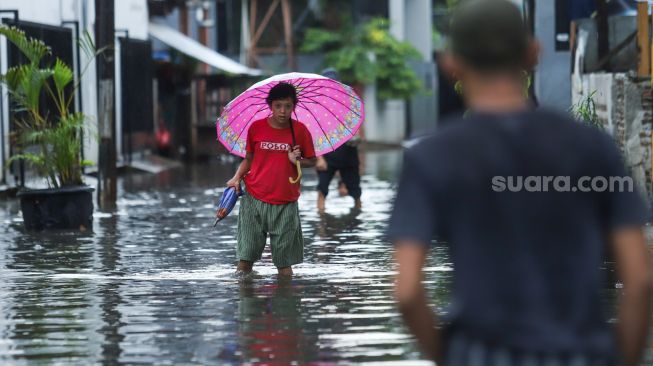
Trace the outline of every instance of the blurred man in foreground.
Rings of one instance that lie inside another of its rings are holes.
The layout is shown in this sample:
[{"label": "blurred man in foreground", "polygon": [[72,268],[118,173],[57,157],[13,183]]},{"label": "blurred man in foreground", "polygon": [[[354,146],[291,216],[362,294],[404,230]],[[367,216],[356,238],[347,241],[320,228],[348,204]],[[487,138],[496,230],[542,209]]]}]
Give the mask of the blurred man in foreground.
[{"label": "blurred man in foreground", "polygon": [[[534,109],[523,95],[524,71],[530,71],[537,63],[538,45],[528,34],[518,9],[508,0],[472,0],[464,2],[453,15],[450,51],[443,66],[462,83],[466,103],[471,113],[467,119],[453,121],[438,133],[406,151],[402,176],[388,234],[395,245],[398,270],[395,292],[401,313],[425,354],[447,366],[468,365],[638,365],[647,337],[651,307],[651,272],[649,254],[642,226],[650,216],[631,183],[604,188],[602,184],[590,184],[603,179],[627,178],[621,157],[610,137],[598,130],[573,121],[566,114]],[[443,328],[427,305],[422,270],[434,234],[450,243],[454,274],[451,308]],[[612,330],[603,313],[600,291],[605,281],[601,268],[607,250],[612,251],[624,287],[620,297],[618,322]]]}]

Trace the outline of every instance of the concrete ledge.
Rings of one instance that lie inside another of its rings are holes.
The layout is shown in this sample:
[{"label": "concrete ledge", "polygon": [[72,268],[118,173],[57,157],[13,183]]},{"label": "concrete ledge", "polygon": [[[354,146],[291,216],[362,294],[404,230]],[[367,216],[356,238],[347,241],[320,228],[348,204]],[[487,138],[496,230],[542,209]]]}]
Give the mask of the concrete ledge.
[{"label": "concrete ledge", "polygon": [[398,149],[402,147],[401,143],[376,142],[370,141],[372,142],[369,141],[362,143],[358,146],[362,150],[369,151],[373,151],[393,149]]},{"label": "concrete ledge", "polygon": [[12,187],[5,185],[0,185],[0,199],[15,198],[18,192],[18,187]]}]

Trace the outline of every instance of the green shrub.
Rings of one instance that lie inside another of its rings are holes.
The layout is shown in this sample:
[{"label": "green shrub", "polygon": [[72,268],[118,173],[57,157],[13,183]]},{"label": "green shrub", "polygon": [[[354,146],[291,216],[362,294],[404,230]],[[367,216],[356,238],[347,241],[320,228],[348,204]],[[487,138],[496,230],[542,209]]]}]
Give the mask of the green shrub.
[{"label": "green shrub", "polygon": [[408,66],[407,61],[420,59],[421,55],[414,47],[407,42],[400,42],[389,33],[389,21],[384,18],[374,18],[359,26],[355,27],[350,23],[336,32],[319,28],[312,28],[307,30],[301,50],[308,53],[325,52],[325,66],[332,67],[338,72],[342,82],[349,84],[369,84],[376,81],[378,88],[378,95],[380,99],[407,99],[419,92],[423,91],[423,86],[412,69]]},{"label": "green shrub", "polygon": [[[81,113],[70,112],[70,107],[78,84],[70,88],[74,81],[73,70],[61,60],[57,58],[52,66],[41,66],[45,57],[51,53],[50,48],[41,41],[26,36],[24,32],[14,27],[0,26],[0,33],[16,46],[27,59],[26,63],[9,68],[5,74],[0,76],[0,80],[7,88],[14,114],[14,123],[17,128],[13,140],[21,152],[11,157],[9,161],[23,160],[31,164],[40,176],[46,179],[49,186],[54,188],[83,184],[82,175],[82,167],[91,163],[81,160],[82,137],[85,129],[85,116]],[[42,106],[44,99],[49,99],[56,108],[56,112],[44,112]],[[86,46],[91,47],[90,38],[86,38]]]},{"label": "green shrub", "polygon": [[571,112],[574,117],[578,120],[586,124],[603,130],[604,128],[603,124],[600,121],[596,112],[596,107],[594,99],[596,92],[595,90],[588,95],[580,100],[571,108]]}]

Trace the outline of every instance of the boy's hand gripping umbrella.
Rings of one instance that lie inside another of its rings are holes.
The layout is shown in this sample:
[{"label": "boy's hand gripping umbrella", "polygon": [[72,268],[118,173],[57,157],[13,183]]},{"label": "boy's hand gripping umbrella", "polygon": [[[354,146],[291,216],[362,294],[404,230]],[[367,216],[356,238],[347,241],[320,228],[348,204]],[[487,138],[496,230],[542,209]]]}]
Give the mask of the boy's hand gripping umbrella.
[{"label": "boy's hand gripping umbrella", "polygon": [[213,225],[215,227],[217,223],[226,217],[233,209],[238,199],[238,197],[242,195],[242,193],[236,191],[235,187],[228,187],[223,193],[219,202],[216,213],[216,218]]}]

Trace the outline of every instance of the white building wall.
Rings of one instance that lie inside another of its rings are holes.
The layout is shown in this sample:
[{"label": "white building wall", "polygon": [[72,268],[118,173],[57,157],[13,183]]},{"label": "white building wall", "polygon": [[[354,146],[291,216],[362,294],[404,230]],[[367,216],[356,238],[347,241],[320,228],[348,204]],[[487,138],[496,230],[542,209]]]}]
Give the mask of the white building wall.
[{"label": "white building wall", "polygon": [[[89,160],[97,164],[98,160],[98,151],[99,145],[98,141],[97,126],[98,121],[97,114],[97,90],[96,65],[94,57],[87,53],[82,51],[80,61],[83,70],[87,67],[82,76],[82,83],[80,84],[82,97],[82,110],[88,117],[88,133],[84,137],[83,151],[84,159]],[[80,36],[87,33],[95,41],[94,25],[95,21],[95,2],[87,0],[76,0],[76,13],[80,26]]]},{"label": "white building wall", "polygon": [[541,45],[541,49],[540,62],[535,73],[535,94],[541,106],[559,109],[560,110],[567,110],[571,104],[571,79],[570,75],[571,65],[571,55],[570,51],[556,51],[555,46],[555,1],[547,0],[535,0],[535,35]]},{"label": "white building wall", "polygon": [[407,138],[412,138],[431,133],[438,123],[438,109],[437,105],[438,95],[435,64],[433,60],[433,46],[432,31],[433,27],[432,4],[431,0],[405,0],[405,40],[411,43],[423,57],[420,61],[410,62],[413,68],[421,81],[426,92],[413,96],[406,106],[409,110],[407,122],[410,126]]},{"label": "white building wall", "polygon": [[405,9],[404,13],[405,19],[405,40],[411,43],[420,53],[423,61],[428,62],[432,61],[432,54],[433,50],[432,39],[432,3],[428,0],[405,0]]},{"label": "white building wall", "polygon": [[[95,9],[95,0],[0,0],[0,10],[18,10],[20,20],[56,26],[62,26],[62,21],[79,21],[80,37],[87,33],[94,39]],[[85,134],[83,154],[84,158],[97,163],[98,159],[97,119],[97,88],[96,67],[94,58],[82,51],[80,57],[81,67],[84,71],[80,85],[82,97],[82,110],[88,117],[88,127],[89,133]],[[130,37],[144,40],[148,39],[148,21],[147,0],[115,0],[115,29],[127,29]],[[6,53],[2,44],[6,42],[4,38],[0,44],[0,66],[5,67],[6,63]],[[116,80],[120,79],[119,58],[116,56]],[[3,125],[8,126],[7,116],[5,112],[1,117]],[[117,112],[120,108],[120,93],[116,92]],[[2,148],[8,151],[8,144],[4,135]],[[119,114],[117,113],[117,133],[120,126]],[[6,104],[6,94],[3,94],[3,104]],[[116,140],[117,148],[120,149],[119,139]],[[117,32],[117,36],[124,36],[124,33]],[[0,164],[3,174],[5,167]]]},{"label": "white building wall", "polygon": [[148,40],[148,26],[149,18],[146,0],[114,0],[115,10],[115,30],[125,29],[129,30],[129,37],[144,40]]},{"label": "white building wall", "polygon": [[[368,125],[376,124],[375,128],[370,129],[367,138],[372,141],[387,143],[399,143],[404,140],[406,128],[406,102],[402,100],[390,100],[386,101],[377,101],[376,115],[374,120],[369,121]],[[406,36],[405,26],[406,22],[406,0],[389,0],[389,17],[391,25],[390,33],[400,41],[406,41]]]},{"label": "white building wall", "polygon": [[61,26],[61,22],[63,19],[63,15],[70,15],[70,11],[75,0],[0,0],[0,9],[5,10],[18,10],[20,19],[33,22],[57,26]]},{"label": "white building wall", "polygon": [[[364,97],[363,95],[366,108],[365,134],[367,139],[372,142],[391,143],[400,143],[405,137],[406,120],[405,115],[405,102],[401,100],[381,101],[377,99],[377,88],[376,84],[370,84],[365,87]],[[390,33],[398,39],[403,41],[405,38],[405,0],[389,0],[389,8]]]}]

